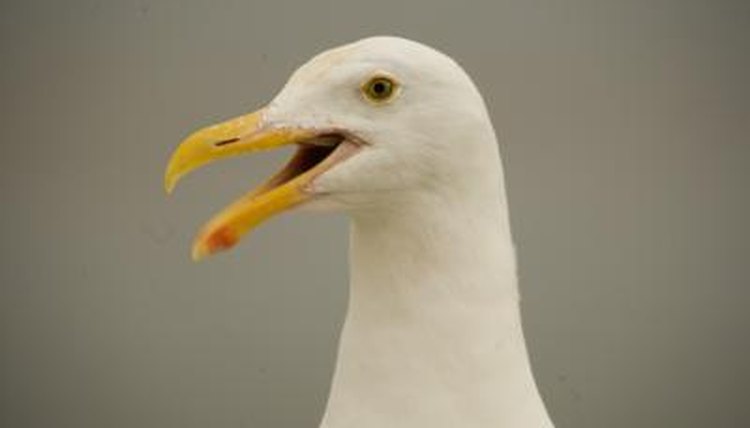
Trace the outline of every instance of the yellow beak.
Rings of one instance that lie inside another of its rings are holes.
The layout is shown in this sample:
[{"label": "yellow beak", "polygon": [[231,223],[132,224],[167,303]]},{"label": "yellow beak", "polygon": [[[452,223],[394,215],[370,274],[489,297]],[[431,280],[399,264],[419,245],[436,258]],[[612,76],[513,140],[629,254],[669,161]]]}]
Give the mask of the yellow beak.
[{"label": "yellow beak", "polygon": [[[310,198],[311,194],[306,188],[312,179],[332,166],[334,162],[353,152],[351,145],[338,141],[336,145],[300,144],[300,149],[284,168],[266,182],[229,206],[211,219],[203,228],[195,239],[192,250],[193,259],[198,260],[208,255],[233,247],[245,233],[273,215],[295,206]],[[165,175],[164,185],[168,194],[173,190],[180,178],[195,169],[219,159],[251,152],[266,150],[295,143],[303,143],[321,136],[321,131],[309,128],[269,126],[264,122],[265,108],[256,112],[199,130],[191,135],[180,144],[170,159]],[[328,156],[334,152],[342,152],[334,156]],[[351,146],[343,151],[344,146]]]}]

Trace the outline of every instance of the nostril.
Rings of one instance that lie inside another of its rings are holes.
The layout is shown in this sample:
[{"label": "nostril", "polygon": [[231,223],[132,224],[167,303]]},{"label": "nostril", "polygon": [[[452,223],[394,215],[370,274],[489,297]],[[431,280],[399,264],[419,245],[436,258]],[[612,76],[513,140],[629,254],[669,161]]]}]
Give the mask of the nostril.
[{"label": "nostril", "polygon": [[233,143],[240,140],[240,138],[236,137],[234,138],[232,138],[224,140],[214,143],[214,146],[218,147],[232,143]]}]

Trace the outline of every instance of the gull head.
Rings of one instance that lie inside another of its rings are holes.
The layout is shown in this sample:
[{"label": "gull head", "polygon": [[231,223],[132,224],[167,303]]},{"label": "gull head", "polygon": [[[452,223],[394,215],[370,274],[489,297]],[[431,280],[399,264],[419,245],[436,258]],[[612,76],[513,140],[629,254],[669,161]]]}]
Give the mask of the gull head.
[{"label": "gull head", "polygon": [[352,213],[393,208],[425,195],[460,195],[500,167],[493,130],[480,94],[462,68],[448,56],[417,42],[394,37],[373,37],[323,52],[299,68],[273,100],[259,110],[194,132],[179,145],[170,159],[165,176],[165,189],[170,193],[180,178],[199,167],[223,158],[292,145],[296,146],[296,152],[280,171],[220,212],[204,226],[194,241],[193,257],[197,259],[234,246],[247,232],[273,215],[297,207],[340,210]]}]

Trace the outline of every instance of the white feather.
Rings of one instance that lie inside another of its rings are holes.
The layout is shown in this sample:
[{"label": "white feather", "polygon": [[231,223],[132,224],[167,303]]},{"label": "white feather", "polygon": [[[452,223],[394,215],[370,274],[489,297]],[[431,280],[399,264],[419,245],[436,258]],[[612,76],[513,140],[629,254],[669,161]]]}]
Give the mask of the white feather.
[{"label": "white feather", "polygon": [[[365,150],[316,179],[315,191],[324,195],[314,205],[343,209],[352,216],[350,257],[351,283],[348,313],[341,337],[337,366],[322,428],[552,427],[532,376],[521,325],[515,264],[501,164],[495,134],[480,94],[464,71],[452,59],[419,43],[392,37],[369,38],[319,55],[298,70],[271,105],[268,119],[286,122],[303,118],[319,127],[345,127],[371,143]],[[402,84],[401,93],[387,105],[375,106],[365,101],[358,90],[363,79],[381,71],[393,76]]]}]

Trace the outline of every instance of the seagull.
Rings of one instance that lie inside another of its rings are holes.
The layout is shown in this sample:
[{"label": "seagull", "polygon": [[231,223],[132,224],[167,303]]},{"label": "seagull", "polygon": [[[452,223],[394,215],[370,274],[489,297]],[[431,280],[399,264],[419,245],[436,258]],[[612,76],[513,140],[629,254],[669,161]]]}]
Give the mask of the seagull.
[{"label": "seagull", "polygon": [[293,209],[344,212],[350,219],[350,280],[348,309],[340,338],[337,363],[321,428],[472,428],[553,427],[533,377],[522,328],[515,259],[502,166],[496,136],[482,96],[466,72],[450,57],[418,42],[396,37],[383,36],[367,38],[323,52],[300,67],[273,100],[260,110],[193,132],[176,148],[166,168],[165,185],[168,194],[188,172],[220,159],[287,146],[297,148],[282,170],[214,216],[198,233],[191,251],[196,260],[233,247],[247,232],[274,215]]}]

